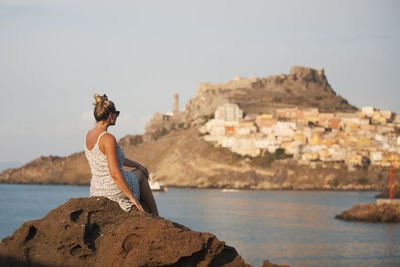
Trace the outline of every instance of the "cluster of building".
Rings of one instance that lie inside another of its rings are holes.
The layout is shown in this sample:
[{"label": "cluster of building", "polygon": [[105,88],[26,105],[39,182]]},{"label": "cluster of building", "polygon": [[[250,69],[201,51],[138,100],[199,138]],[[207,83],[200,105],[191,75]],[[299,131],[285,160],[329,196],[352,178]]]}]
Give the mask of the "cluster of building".
[{"label": "cluster of building", "polygon": [[268,152],[273,153],[279,148],[283,148],[286,154],[290,154],[301,163],[307,164],[311,161],[336,162],[342,162],[351,167],[369,165],[388,166],[392,163],[394,167],[400,167],[400,116],[391,111],[383,111],[368,107],[364,107],[354,113],[322,113],[316,108],[309,108],[305,109],[293,108],[276,109],[274,113],[255,116],[243,116],[243,111],[235,104],[224,104],[215,111],[214,118],[201,127],[200,131],[204,132],[206,141],[214,142],[218,146],[226,147],[238,154],[256,157]]}]

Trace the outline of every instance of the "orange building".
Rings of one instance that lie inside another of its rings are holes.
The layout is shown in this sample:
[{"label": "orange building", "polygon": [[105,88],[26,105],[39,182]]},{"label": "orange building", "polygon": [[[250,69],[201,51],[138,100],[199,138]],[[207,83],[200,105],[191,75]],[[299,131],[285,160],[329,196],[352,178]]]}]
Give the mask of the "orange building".
[{"label": "orange building", "polygon": [[225,126],[225,135],[236,135],[236,127],[232,126]]}]

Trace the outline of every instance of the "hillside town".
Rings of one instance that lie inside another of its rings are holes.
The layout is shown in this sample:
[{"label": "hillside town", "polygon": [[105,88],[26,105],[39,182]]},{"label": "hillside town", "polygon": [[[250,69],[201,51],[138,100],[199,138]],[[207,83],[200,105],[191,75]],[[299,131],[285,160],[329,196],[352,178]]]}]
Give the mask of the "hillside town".
[{"label": "hillside town", "polygon": [[256,116],[248,116],[235,104],[229,104],[220,105],[215,111],[214,118],[210,120],[200,128],[205,140],[209,142],[213,142],[216,146],[228,148],[232,151],[243,156],[258,157],[268,152],[273,153],[278,149],[284,149],[285,154],[289,154],[301,164],[308,164],[312,161],[333,162],[345,163],[350,169],[356,166],[388,166],[392,163],[395,168],[400,167],[400,116],[391,111],[378,110],[372,107],[363,107],[354,113],[322,113],[316,108],[288,108],[276,109],[274,113],[261,114]]}]

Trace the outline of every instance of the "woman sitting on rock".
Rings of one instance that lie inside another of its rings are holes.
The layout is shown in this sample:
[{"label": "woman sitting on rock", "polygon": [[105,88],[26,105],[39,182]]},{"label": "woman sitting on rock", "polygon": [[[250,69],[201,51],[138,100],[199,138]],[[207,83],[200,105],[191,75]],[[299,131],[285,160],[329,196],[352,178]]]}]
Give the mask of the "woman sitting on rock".
[{"label": "woman sitting on rock", "polygon": [[[153,215],[158,215],[157,207],[151,190],[148,181],[149,174],[147,169],[140,164],[126,158],[123,151],[117,143],[115,137],[111,134],[107,132],[108,127],[114,125],[119,115],[119,111],[117,111],[113,102],[108,100],[106,95],[101,96],[95,93],[95,101],[94,116],[96,120],[96,126],[87,132],[85,146],[85,154],[91,168],[92,178],[90,184],[90,196],[103,196],[119,203],[120,207],[125,211],[129,211],[134,204],[141,212],[144,212],[141,202],[145,204]],[[135,168],[132,172],[123,170],[123,166]]]}]

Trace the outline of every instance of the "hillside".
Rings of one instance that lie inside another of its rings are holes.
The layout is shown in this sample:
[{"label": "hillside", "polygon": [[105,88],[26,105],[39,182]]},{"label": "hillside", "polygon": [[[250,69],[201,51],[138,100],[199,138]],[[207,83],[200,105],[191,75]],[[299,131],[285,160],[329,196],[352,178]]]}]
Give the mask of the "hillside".
[{"label": "hillside", "polygon": [[246,157],[242,157],[224,148],[218,148],[203,140],[197,129],[181,130],[172,132],[152,143],[143,143],[136,146],[125,148],[127,155],[132,158],[147,165],[156,179],[169,186],[174,186],[208,188],[268,189],[296,189],[303,190],[316,189],[339,190],[378,190],[386,188],[388,179],[385,177],[390,175],[380,168],[358,169],[349,172],[344,164],[337,163],[333,164],[313,163],[309,165],[299,165],[294,159],[273,159],[265,157],[258,157],[253,159]]},{"label": "hillside", "polygon": [[70,184],[83,185],[88,184],[90,177],[90,171],[84,152],[79,152],[66,157],[51,156],[45,157],[42,156],[26,164],[19,168],[14,168],[8,169],[0,173],[0,183],[16,183],[39,184]]},{"label": "hillside", "polygon": [[[373,168],[348,171],[346,166],[341,164],[332,164],[314,163],[310,165],[298,165],[295,160],[289,158],[276,160],[270,158],[262,157],[251,159],[237,155],[224,148],[217,148],[204,140],[197,129],[178,130],[161,137],[157,141],[131,144],[127,142],[120,142],[128,157],[146,165],[155,179],[169,186],[184,187],[209,188],[267,189],[293,189],[306,190],[315,189],[338,190],[382,190],[387,186],[388,174],[383,169]],[[31,162],[18,169],[10,169],[0,174],[0,182],[7,183],[78,184],[88,184],[90,179],[89,168],[83,153],[78,153],[65,158],[51,157],[42,157]],[[133,138],[128,136],[121,141]]]}]

